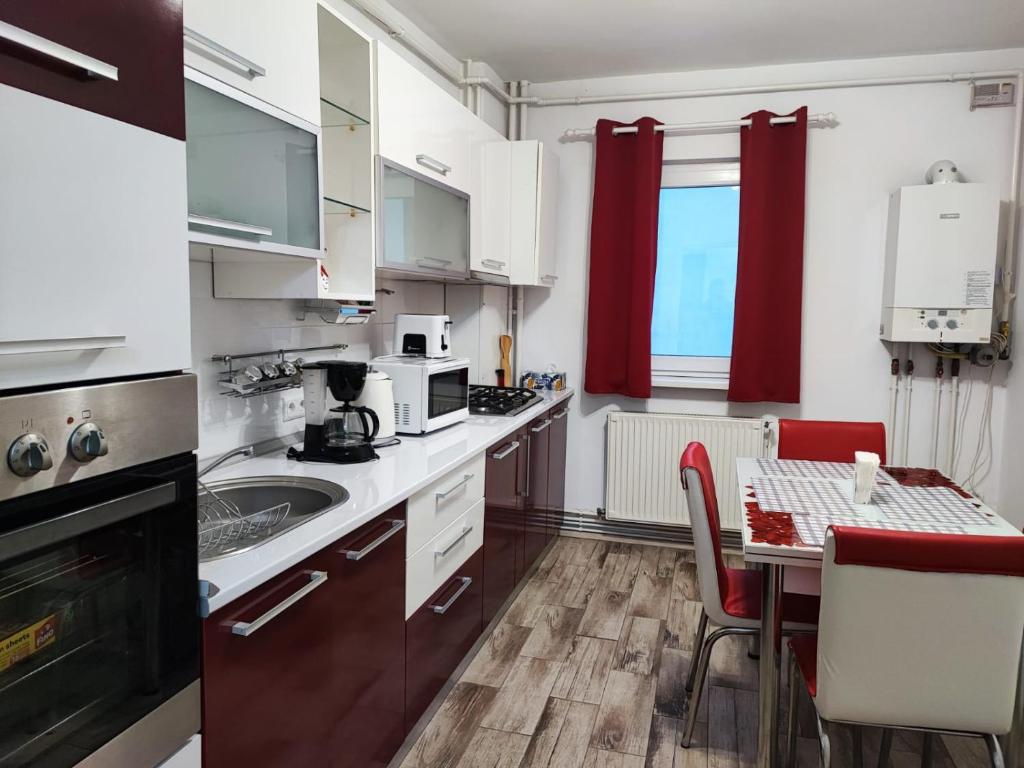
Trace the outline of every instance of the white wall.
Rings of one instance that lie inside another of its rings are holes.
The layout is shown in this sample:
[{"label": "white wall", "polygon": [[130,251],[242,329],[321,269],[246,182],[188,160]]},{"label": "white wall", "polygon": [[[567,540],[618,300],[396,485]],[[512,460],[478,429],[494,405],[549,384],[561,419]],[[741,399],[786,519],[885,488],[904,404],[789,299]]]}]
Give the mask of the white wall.
[{"label": "white wall", "polygon": [[[802,374],[802,403],[796,406],[728,404],[723,392],[661,389],[648,401],[581,394],[568,429],[571,455],[567,481],[567,506],[589,512],[604,505],[604,430],[607,413],[614,410],[739,415],[774,413],[780,416],[881,421],[887,417],[890,353],[878,338],[887,195],[899,186],[922,183],[925,170],[935,159],[954,158],[969,180],[993,182],[1008,196],[1013,114],[1011,109],[968,110],[967,84],[936,84],[529,109],[527,136],[545,141],[560,156],[558,287],[527,290],[522,350],[525,368],[554,362],[568,371],[571,384],[582,389],[593,146],[590,141],[561,141],[565,128],[592,126],[599,117],[630,121],[649,114],[667,123],[732,120],[763,107],[783,114],[806,104],[811,113],[835,111],[840,125],[833,129],[811,129],[808,144]],[[1007,51],[764,67],[753,69],[696,72],[532,85],[531,94],[546,97],[773,84],[906,74],[928,74],[1024,67],[1024,50]],[[918,348],[909,464],[929,464],[934,357]],[[738,157],[738,134],[666,138],[665,158],[677,159]],[[993,399],[994,467],[978,488],[983,497],[997,505],[1006,403],[1005,365],[995,373]],[[974,371],[977,379],[967,411],[965,453],[956,476],[962,479],[977,441],[986,372]],[[1024,477],[1013,480],[1018,493],[1024,491]],[[1020,404],[1024,407],[1024,384],[1018,384]],[[1022,515],[1007,508],[1010,518]]]}]

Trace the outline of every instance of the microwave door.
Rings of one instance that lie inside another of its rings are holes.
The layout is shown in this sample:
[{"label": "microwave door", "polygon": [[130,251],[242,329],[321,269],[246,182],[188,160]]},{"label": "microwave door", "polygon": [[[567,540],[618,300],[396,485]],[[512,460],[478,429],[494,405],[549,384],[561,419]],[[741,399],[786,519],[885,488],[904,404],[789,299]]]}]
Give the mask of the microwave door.
[{"label": "microwave door", "polygon": [[468,408],[468,368],[463,366],[453,370],[441,371],[430,374],[428,388],[428,419],[433,420],[459,411]]}]

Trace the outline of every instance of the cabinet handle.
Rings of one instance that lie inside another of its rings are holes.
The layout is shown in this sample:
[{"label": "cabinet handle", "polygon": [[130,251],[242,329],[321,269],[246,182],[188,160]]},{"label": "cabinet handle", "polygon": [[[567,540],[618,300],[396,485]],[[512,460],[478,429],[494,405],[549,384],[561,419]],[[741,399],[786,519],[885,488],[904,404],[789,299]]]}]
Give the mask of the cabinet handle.
[{"label": "cabinet handle", "polygon": [[243,71],[250,79],[265,76],[266,72],[265,68],[257,64],[200,33],[188,27],[183,27],[184,38],[213,52]]},{"label": "cabinet handle", "polygon": [[327,572],[321,571],[309,571],[309,582],[287,598],[251,622],[238,621],[231,624],[232,634],[244,637],[248,637],[316,589],[324,584],[327,580],[328,576]]},{"label": "cabinet handle", "polygon": [[126,347],[127,343],[126,335],[113,335],[111,336],[89,336],[48,339],[20,340],[0,341],[0,355],[10,355],[75,351],[100,350]]},{"label": "cabinet handle", "polygon": [[387,520],[391,527],[383,534],[361,550],[339,550],[339,554],[345,554],[348,560],[358,561],[362,559],[384,543],[405,527],[405,522],[402,520]]},{"label": "cabinet handle", "polygon": [[240,222],[194,214],[189,214],[187,218],[188,224],[193,225],[215,228],[243,234],[248,234],[255,235],[259,237],[269,237],[273,235],[272,228]]},{"label": "cabinet handle", "polygon": [[494,267],[499,268],[506,266],[507,262],[493,259],[488,259],[486,258],[481,260],[482,264]]},{"label": "cabinet handle", "polygon": [[531,439],[530,434],[524,434],[527,441],[527,451],[528,451],[525,463],[525,489],[523,496],[527,498],[530,496],[531,477],[532,447],[530,443]]},{"label": "cabinet handle", "polygon": [[450,488],[444,491],[439,491],[435,493],[435,497],[436,501],[444,500],[450,495],[467,484],[471,480],[474,478],[475,474],[465,474],[463,479]]},{"label": "cabinet handle", "polygon": [[545,274],[540,277],[542,282],[554,282],[558,280],[558,276],[551,274]]},{"label": "cabinet handle", "polygon": [[446,546],[440,550],[435,550],[435,557],[442,557],[446,556],[460,543],[473,531],[473,526],[469,525],[470,526],[464,526],[462,531]]},{"label": "cabinet handle", "polygon": [[508,446],[501,450],[492,454],[492,459],[501,460],[510,455],[518,449],[521,444],[517,441],[512,441]]},{"label": "cabinet handle", "polygon": [[416,154],[416,161],[417,163],[429,169],[446,176],[453,170],[450,166],[425,154]]},{"label": "cabinet handle", "polygon": [[428,261],[424,259],[418,259],[416,262],[417,266],[426,269],[443,272],[448,271],[446,266],[440,266],[433,264]]},{"label": "cabinet handle", "polygon": [[559,420],[565,417],[568,413],[568,408],[566,408],[553,415],[554,420]]},{"label": "cabinet handle", "polygon": [[109,64],[0,20],[0,38],[50,58],[84,70],[88,75],[118,82],[118,68]]},{"label": "cabinet handle", "polygon": [[547,419],[539,425],[535,427],[531,427],[531,432],[536,433],[542,432],[549,427],[552,423],[552,419]]},{"label": "cabinet handle", "polygon": [[436,614],[442,615],[448,611],[457,600],[472,584],[472,577],[465,576],[457,578],[463,583],[458,590],[442,605],[431,605],[430,608]]}]

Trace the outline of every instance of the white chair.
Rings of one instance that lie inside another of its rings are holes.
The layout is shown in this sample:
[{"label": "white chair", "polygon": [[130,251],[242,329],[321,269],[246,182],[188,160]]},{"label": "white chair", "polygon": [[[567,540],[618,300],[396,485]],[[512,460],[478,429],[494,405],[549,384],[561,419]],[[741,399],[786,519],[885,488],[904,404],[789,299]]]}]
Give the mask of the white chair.
[{"label": "white chair", "polygon": [[[713,647],[722,638],[731,635],[759,635],[761,615],[762,584],[760,571],[726,567],[722,557],[718,508],[712,468],[705,448],[700,442],[691,442],[680,459],[681,480],[685,490],[694,542],[698,578],[703,606],[696,634],[693,654],[685,687],[689,700],[688,720],[682,741],[682,747],[688,747],[691,741]],[[784,593],[782,604],[783,632],[812,631],[816,628],[819,600],[817,596]],[[706,637],[709,622],[718,627]]]},{"label": "white chair", "polygon": [[[987,742],[993,768],[1004,768],[997,736],[1008,733],[1011,727],[1024,631],[1024,538],[910,533],[835,526],[826,537],[823,562],[821,607],[818,634],[791,638],[788,764],[793,766],[798,683],[801,677],[816,707],[823,766],[830,764],[829,739],[821,721],[982,737]],[[884,733],[879,765],[887,765],[891,731]]]}]

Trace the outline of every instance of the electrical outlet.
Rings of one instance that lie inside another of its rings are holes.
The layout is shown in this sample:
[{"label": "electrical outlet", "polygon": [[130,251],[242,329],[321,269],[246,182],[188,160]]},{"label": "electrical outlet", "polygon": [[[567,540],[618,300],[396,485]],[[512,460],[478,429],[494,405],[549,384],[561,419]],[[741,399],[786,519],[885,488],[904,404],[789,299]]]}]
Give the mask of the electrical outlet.
[{"label": "electrical outlet", "polygon": [[302,395],[302,390],[282,393],[281,400],[281,422],[287,422],[302,419],[305,415],[303,406]]}]

